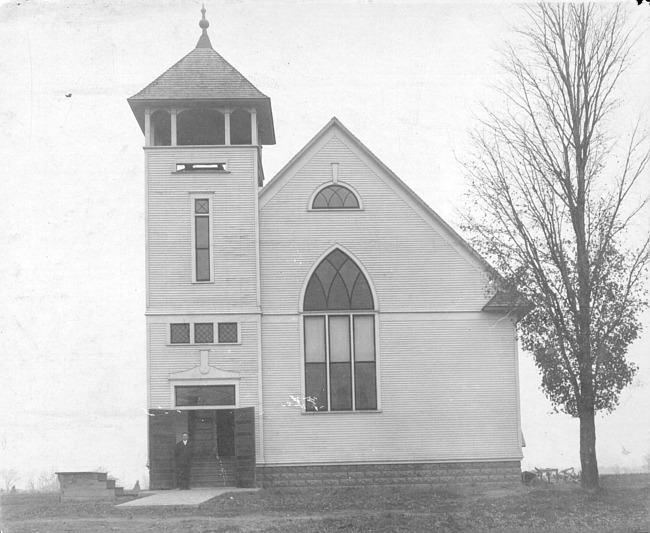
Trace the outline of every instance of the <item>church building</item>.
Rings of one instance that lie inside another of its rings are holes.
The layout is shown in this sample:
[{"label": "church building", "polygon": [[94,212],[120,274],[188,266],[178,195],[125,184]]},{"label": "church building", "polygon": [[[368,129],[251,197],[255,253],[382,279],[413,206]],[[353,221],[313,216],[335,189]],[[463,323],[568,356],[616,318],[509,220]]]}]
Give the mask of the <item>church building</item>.
[{"label": "church building", "polygon": [[270,100],[212,48],[204,9],[197,47],[128,101],[144,135],[146,199],[146,288],[148,427],[150,485],[152,489],[174,488],[174,444],[188,431],[194,454],[190,486],[354,486],[371,484],[496,483],[519,480],[522,449],[519,402],[516,321],[526,310],[516,298],[495,289],[493,270],[470,246],[336,118],[332,118],[274,178],[266,181],[262,166],[262,146],[276,143]]}]

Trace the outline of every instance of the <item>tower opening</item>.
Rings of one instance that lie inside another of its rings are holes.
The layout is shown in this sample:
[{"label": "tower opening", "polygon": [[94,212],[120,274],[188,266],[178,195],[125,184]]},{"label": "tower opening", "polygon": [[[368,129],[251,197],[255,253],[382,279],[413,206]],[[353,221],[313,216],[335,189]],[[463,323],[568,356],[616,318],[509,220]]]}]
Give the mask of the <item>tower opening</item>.
[{"label": "tower opening", "polygon": [[151,122],[153,135],[152,146],[171,146],[171,121],[169,112],[160,108],[151,115]]},{"label": "tower opening", "polygon": [[246,109],[236,109],[231,115],[231,144],[236,145],[241,145],[252,144],[251,114]]},{"label": "tower opening", "polygon": [[224,115],[218,111],[210,109],[189,109],[178,114],[177,123],[177,139],[178,145],[225,145],[225,124]]}]

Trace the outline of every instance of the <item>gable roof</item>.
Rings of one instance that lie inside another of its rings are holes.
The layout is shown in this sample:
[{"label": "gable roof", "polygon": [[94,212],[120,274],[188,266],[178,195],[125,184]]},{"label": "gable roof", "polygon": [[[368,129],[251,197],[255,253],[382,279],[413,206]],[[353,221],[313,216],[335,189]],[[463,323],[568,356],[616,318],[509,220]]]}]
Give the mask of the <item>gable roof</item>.
[{"label": "gable roof", "polygon": [[484,307],[484,311],[503,312],[513,312],[519,319],[530,309],[527,300],[520,295],[510,291],[506,292],[497,289],[502,278],[498,272],[481,256],[447,223],[370,150],[334,116],[268,183],[259,193],[260,208],[272,198],[293,175],[305,160],[305,156],[322,140],[332,131],[336,130],[346,137],[366,156],[377,166],[393,185],[413,203],[418,207],[421,213],[443,231],[445,237],[473,263],[475,267],[489,275],[493,280],[497,281],[494,295]]},{"label": "gable roof", "polygon": [[239,106],[253,105],[257,108],[260,143],[265,144],[275,144],[275,138],[270,98],[265,95],[218,53],[213,49],[206,31],[206,24],[195,48],[139,92],[127,99],[143,131],[144,131],[144,111],[147,104],[154,106],[205,103]]}]

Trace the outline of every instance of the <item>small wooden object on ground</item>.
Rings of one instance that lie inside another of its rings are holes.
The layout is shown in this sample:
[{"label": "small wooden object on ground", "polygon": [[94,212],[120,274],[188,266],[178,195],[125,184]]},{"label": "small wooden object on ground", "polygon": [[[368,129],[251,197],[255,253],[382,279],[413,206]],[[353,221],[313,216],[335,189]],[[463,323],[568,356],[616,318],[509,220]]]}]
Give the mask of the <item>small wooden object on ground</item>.
[{"label": "small wooden object on ground", "polygon": [[535,470],[540,480],[549,482],[550,483],[557,482],[559,478],[559,470],[556,468],[544,468],[540,469],[536,467]]}]

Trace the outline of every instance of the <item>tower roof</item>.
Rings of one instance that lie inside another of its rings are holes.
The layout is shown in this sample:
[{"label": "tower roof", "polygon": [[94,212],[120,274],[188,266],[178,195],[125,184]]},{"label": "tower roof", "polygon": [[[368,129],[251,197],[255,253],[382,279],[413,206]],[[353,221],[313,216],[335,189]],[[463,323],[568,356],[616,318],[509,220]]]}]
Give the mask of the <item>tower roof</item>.
[{"label": "tower roof", "polygon": [[199,24],[202,29],[202,33],[194,49],[147,86],[127,100],[144,131],[144,108],[148,105],[157,106],[187,104],[194,105],[201,103],[238,106],[254,105],[257,109],[261,144],[274,144],[275,140],[270,99],[260,91],[218,53],[213,49],[207,33],[208,22],[205,18],[205,9],[202,9],[203,17]]},{"label": "tower roof", "polygon": [[157,100],[214,100],[269,99],[219,54],[210,47],[197,47],[179,61],[146,87],[128,99],[129,102]]}]

